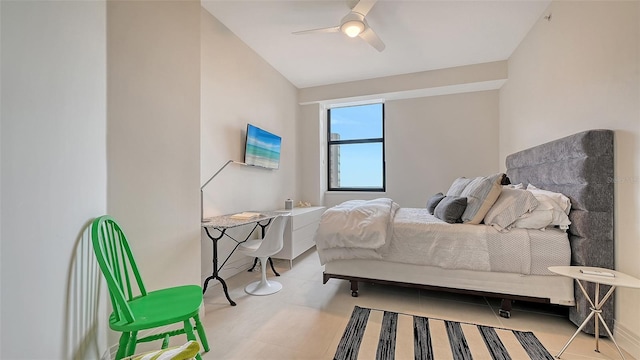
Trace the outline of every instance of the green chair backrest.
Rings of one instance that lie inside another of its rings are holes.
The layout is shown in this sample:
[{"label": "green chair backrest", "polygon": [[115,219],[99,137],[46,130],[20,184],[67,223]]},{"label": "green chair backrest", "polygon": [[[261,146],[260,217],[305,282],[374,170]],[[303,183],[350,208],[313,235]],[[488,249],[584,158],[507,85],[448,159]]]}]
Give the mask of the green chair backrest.
[{"label": "green chair backrest", "polygon": [[125,235],[121,228],[112,217],[106,215],[95,219],[91,226],[91,240],[96,257],[107,284],[115,316],[117,321],[124,319],[129,323],[134,320],[134,316],[128,303],[132,298],[146,295],[146,290]]}]

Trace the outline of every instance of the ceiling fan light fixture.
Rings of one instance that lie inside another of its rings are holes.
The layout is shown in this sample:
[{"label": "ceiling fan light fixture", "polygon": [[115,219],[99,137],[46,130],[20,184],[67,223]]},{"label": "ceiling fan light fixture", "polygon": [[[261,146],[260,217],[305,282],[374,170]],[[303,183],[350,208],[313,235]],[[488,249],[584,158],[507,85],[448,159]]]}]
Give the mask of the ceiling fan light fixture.
[{"label": "ceiling fan light fixture", "polygon": [[[358,37],[373,47],[380,52],[385,49],[385,45],[383,42],[368,24],[365,17],[377,1],[378,0],[348,0],[352,7],[352,11],[345,15],[341,20],[339,26],[295,32],[292,34],[322,33],[341,32],[352,38]],[[355,5],[352,3],[355,1]]]},{"label": "ceiling fan light fixture", "polygon": [[362,21],[358,20],[351,20],[346,22],[341,25],[340,29],[343,33],[352,38],[357,36],[364,31],[365,27],[364,23]]}]

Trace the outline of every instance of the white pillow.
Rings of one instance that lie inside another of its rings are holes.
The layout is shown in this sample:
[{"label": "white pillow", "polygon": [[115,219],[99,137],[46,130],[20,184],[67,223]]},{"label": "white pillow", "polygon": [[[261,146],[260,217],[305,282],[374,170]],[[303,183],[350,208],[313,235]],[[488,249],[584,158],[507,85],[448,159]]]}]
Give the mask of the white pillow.
[{"label": "white pillow", "polygon": [[528,184],[527,189],[528,190],[535,194],[542,194],[547,196],[556,203],[557,203],[567,216],[569,214],[571,207],[570,199],[566,196],[564,194],[550,191],[536,188],[534,185]]},{"label": "white pillow", "polygon": [[[500,231],[508,230],[511,225],[523,215],[531,212],[537,207],[539,203],[535,196],[530,192],[525,190],[512,188],[508,186],[504,186],[497,200],[489,210],[485,216],[484,220],[485,224],[490,225]],[[549,224],[546,224],[542,227],[546,227]]]},{"label": "white pillow", "polygon": [[549,204],[552,208],[552,221],[550,225],[557,226],[561,229],[567,230],[571,223],[564,209],[552,198],[546,195],[542,194],[538,194],[534,193],[534,195],[539,202],[545,202]]},{"label": "white pillow", "polygon": [[514,222],[512,223],[511,228],[534,229],[542,230],[551,225],[553,218],[553,208],[550,204],[546,203],[541,203],[539,202],[538,206],[531,212],[523,215]]},{"label": "white pillow", "polygon": [[539,204],[531,213],[525,214],[513,223],[512,228],[539,229],[543,229],[549,226],[557,226],[561,229],[566,230],[571,223],[568,217],[560,206],[553,200],[549,196],[539,193],[532,192]]}]

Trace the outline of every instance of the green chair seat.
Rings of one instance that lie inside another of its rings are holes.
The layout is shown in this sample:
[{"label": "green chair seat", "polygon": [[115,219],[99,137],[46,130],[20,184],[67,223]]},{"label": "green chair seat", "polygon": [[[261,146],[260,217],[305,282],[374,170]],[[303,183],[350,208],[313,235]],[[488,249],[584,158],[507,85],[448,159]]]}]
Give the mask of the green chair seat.
[{"label": "green chair seat", "polygon": [[129,323],[123,318],[118,320],[116,314],[112,313],[109,319],[110,327],[116,331],[134,331],[159,327],[172,324],[186,320],[197,315],[202,304],[202,287],[195,285],[187,285],[148,292],[146,296],[135,298],[128,303],[131,310],[135,315],[134,321]]}]

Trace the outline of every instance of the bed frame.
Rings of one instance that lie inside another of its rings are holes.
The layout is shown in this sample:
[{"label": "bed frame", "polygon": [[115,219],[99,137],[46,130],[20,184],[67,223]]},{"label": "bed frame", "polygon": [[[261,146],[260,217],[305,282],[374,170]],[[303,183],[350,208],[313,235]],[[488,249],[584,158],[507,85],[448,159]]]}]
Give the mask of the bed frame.
[{"label": "bed frame", "polygon": [[[573,265],[593,266],[614,269],[613,235],[614,183],[614,152],[613,148],[614,134],[612,130],[589,130],[512,154],[506,158],[507,175],[513,183],[532,184],[538,188],[563,193],[570,198],[572,207],[569,217],[572,223],[569,229]],[[576,324],[581,324],[589,312],[589,303],[570,278],[559,276],[543,276],[441,269],[436,267],[387,262],[378,260],[353,259],[332,261],[326,264],[323,276],[324,284],[331,278],[350,280],[352,296],[358,296],[358,282],[365,282],[471,294],[502,299],[501,316],[509,318],[512,300],[550,303],[571,306],[569,318]],[[615,302],[610,301],[603,307],[604,317],[611,329]],[[594,334],[593,322],[582,330]],[[586,291],[595,292],[595,285],[588,283]],[[609,288],[603,287],[601,291],[601,297]]]}]

